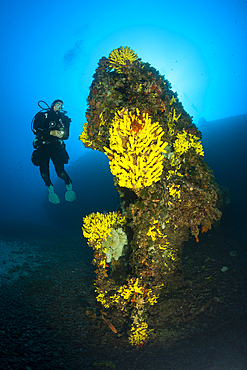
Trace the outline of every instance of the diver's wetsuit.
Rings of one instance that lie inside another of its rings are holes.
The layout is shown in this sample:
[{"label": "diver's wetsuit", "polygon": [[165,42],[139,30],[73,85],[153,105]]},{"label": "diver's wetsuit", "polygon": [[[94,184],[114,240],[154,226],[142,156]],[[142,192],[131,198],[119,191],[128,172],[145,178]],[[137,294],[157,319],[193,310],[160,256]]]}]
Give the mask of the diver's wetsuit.
[{"label": "diver's wetsuit", "polygon": [[[39,166],[40,172],[46,186],[52,185],[49,170],[49,161],[52,160],[58,177],[64,180],[66,185],[69,185],[72,181],[64,169],[64,164],[68,164],[69,157],[63,141],[68,139],[69,135],[69,128],[71,120],[63,112],[55,112],[52,107],[51,109],[45,112],[40,112],[35,115],[33,126],[33,132],[35,133],[36,137],[33,144],[35,149],[31,159],[34,165]],[[63,140],[62,140],[49,134],[53,130],[64,131]]]}]

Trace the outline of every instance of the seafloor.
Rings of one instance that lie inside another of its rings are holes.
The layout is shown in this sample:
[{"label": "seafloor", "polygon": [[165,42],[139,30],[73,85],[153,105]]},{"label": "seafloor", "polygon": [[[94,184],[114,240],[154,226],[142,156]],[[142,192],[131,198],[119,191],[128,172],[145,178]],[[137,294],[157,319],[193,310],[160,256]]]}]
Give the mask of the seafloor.
[{"label": "seafloor", "polygon": [[[192,238],[185,244],[183,262],[185,284],[175,292],[163,296],[150,312],[149,326],[152,330],[149,341],[140,348],[133,348],[129,343],[123,327],[115,335],[101,317],[100,308],[96,306],[93,291],[93,279],[92,252],[86,244],[79,230],[56,230],[46,227],[30,225],[18,225],[5,223],[1,225],[0,270],[1,274],[0,299],[0,369],[8,370],[65,369],[70,370],[93,369],[143,369],[229,370],[247,369],[247,228],[245,224],[235,226],[226,224],[205,234],[201,235],[199,244]],[[117,317],[114,324],[118,330]]]}]

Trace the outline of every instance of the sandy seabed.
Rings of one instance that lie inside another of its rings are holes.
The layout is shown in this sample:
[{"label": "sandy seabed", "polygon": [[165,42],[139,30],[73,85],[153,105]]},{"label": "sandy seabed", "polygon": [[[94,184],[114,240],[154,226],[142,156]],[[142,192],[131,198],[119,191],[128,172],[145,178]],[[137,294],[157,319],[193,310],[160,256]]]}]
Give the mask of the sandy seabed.
[{"label": "sandy seabed", "polygon": [[150,312],[149,327],[154,329],[147,343],[139,348],[133,348],[128,342],[126,331],[120,321],[112,322],[118,330],[117,334],[113,333],[101,318],[100,309],[96,304],[93,290],[94,268],[91,262],[93,255],[82,236],[80,230],[63,230],[59,232],[49,228],[45,229],[37,225],[6,225],[1,229],[0,242],[0,350],[1,356],[0,369],[34,370],[39,369],[121,369],[143,369],[234,370],[247,369],[247,247],[247,226],[223,227],[202,235],[198,244],[192,239],[185,243],[183,265],[186,286],[168,296],[163,296]]}]

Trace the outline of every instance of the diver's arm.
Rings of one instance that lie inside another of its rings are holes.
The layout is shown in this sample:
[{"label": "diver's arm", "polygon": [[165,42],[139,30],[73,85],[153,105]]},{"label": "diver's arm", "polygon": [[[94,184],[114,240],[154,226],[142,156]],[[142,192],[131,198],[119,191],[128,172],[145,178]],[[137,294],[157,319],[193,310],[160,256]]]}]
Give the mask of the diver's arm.
[{"label": "diver's arm", "polygon": [[50,133],[50,129],[46,123],[46,117],[44,112],[38,112],[35,116],[34,122],[33,125],[33,130],[34,134],[38,137],[45,138],[49,137]]},{"label": "diver's arm", "polygon": [[44,119],[45,117],[43,112],[38,112],[35,116],[34,118],[33,129],[34,134],[39,137],[44,135]]}]

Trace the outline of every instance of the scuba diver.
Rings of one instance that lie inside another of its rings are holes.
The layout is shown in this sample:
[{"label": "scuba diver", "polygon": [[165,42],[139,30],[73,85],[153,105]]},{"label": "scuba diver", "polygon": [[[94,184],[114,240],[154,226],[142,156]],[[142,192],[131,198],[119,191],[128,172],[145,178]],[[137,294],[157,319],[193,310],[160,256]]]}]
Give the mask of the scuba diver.
[{"label": "scuba diver", "polygon": [[[72,188],[72,182],[69,176],[64,169],[64,164],[67,164],[69,160],[69,156],[65,148],[64,140],[67,140],[69,136],[69,128],[71,120],[66,114],[67,112],[62,110],[63,108],[63,100],[57,99],[52,104],[50,108],[47,103],[39,100],[38,104],[41,109],[35,116],[32,121],[31,128],[33,132],[36,136],[33,143],[34,151],[31,158],[32,163],[36,166],[39,166],[40,174],[48,189],[49,194],[48,198],[50,202],[56,204],[60,203],[59,197],[54,192],[53,185],[50,178],[49,165],[50,159],[52,160],[58,177],[65,181],[66,189],[65,200],[71,202],[76,199],[76,195]],[[39,103],[45,103],[48,108],[43,108]]]}]

